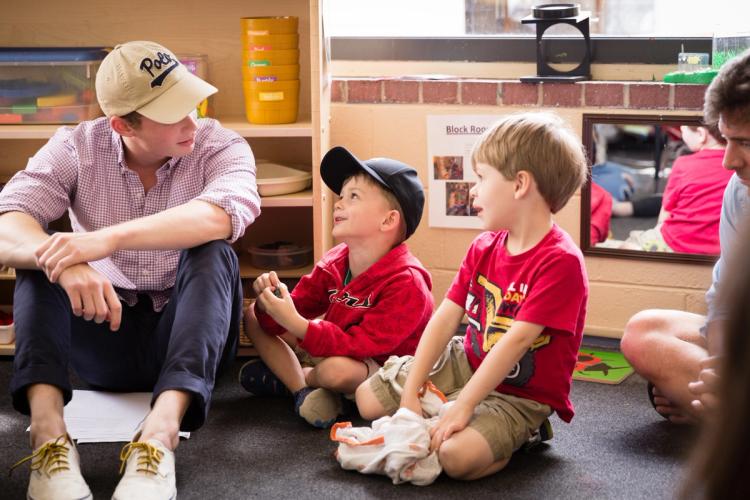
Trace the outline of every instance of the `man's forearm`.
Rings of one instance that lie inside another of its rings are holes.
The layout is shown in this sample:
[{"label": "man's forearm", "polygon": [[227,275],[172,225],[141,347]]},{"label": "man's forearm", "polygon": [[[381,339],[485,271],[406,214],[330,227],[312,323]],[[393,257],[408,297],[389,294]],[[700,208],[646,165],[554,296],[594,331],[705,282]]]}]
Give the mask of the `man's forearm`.
[{"label": "man's forearm", "polygon": [[231,218],[222,208],[203,201],[194,200],[156,214],[122,223],[102,230],[104,235],[114,238],[116,248],[120,250],[162,250],[191,248],[210,241],[229,238],[232,233]]},{"label": "man's forearm", "polygon": [[34,218],[22,212],[8,212],[0,215],[0,264],[21,269],[38,269],[34,252],[49,236]]}]

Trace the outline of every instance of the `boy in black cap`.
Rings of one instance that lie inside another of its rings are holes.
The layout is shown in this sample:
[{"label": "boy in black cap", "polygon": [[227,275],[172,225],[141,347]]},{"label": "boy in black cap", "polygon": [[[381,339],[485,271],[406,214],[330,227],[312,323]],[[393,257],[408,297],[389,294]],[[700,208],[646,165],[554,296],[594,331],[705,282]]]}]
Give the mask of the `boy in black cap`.
[{"label": "boy in black cap", "polygon": [[253,395],[294,393],[295,411],[312,425],[321,428],[330,427],[342,410],[341,394],[352,394],[358,385],[377,370],[389,356],[412,354],[433,311],[430,275],[403,243],[418,227],[424,204],[424,192],[416,170],[393,159],[381,158],[361,161],[344,148],[335,146],[321,161],[321,175],[324,181],[339,197],[334,206],[333,236],[341,243],[327,252],[309,275],[303,277],[290,294],[274,272],[263,274],[252,284],[258,300],[245,316],[246,329],[261,357],[244,365],[240,373],[240,384]]}]

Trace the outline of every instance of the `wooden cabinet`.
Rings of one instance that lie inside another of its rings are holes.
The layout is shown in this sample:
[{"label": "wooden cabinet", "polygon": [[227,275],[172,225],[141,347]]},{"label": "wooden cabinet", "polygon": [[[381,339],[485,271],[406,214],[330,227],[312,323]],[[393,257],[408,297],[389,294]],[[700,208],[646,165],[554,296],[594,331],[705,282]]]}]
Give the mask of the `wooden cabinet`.
[{"label": "wooden cabinet", "polygon": [[[330,93],[327,69],[327,45],[322,35],[322,15],[319,0],[217,0],[213,2],[182,0],[147,1],[83,0],[74,2],[5,0],[0,18],[0,46],[24,47],[45,46],[111,46],[131,40],[151,40],[161,44],[178,54],[206,54],[208,64],[208,80],[220,89],[211,99],[212,116],[247,139],[257,158],[312,170],[313,188],[301,193],[263,198],[261,217],[248,230],[238,247],[245,248],[255,243],[282,239],[313,245],[315,261],[331,246],[331,201],[317,173],[321,156],[328,148],[328,124]],[[245,120],[241,67],[240,17],[293,15],[299,17],[300,81],[299,114],[297,123],[282,125],[251,125]],[[25,167],[28,158],[51,137],[59,125],[0,125],[0,181],[6,180]],[[13,276],[0,273],[0,304],[12,300]],[[251,266],[245,251],[239,250],[243,279],[252,279],[262,271]],[[283,271],[282,277],[298,277],[310,271],[309,267]],[[0,346],[0,354],[12,352],[8,347]]]}]

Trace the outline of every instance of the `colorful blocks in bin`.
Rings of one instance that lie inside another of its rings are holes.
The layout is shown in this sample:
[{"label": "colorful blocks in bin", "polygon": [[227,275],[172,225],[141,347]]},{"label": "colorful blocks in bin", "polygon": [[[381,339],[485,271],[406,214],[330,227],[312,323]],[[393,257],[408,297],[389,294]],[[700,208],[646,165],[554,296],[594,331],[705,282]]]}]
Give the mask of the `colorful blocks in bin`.
[{"label": "colorful blocks in bin", "polygon": [[23,117],[21,114],[13,113],[0,113],[0,124],[17,124],[23,122]]}]

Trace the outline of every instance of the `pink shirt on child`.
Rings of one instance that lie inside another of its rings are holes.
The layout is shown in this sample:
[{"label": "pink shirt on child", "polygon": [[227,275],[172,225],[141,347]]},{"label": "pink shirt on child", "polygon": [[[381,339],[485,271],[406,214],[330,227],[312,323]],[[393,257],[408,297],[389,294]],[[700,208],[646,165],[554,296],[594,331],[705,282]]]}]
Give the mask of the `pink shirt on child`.
[{"label": "pink shirt on child", "polygon": [[718,255],[720,251],[719,236],[719,225],[723,193],[733,173],[722,166],[724,149],[704,149],[693,154],[677,158],[674,163],[664,193],[662,207],[671,214],[661,225],[661,233],[668,246],[676,252]]}]

